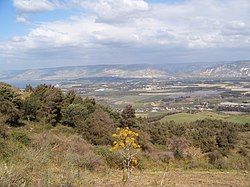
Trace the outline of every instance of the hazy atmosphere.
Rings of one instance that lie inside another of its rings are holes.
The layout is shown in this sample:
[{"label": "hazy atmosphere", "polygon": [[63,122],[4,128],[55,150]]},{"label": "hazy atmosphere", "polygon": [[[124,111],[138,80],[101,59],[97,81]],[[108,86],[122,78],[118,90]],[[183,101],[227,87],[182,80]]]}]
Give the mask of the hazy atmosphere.
[{"label": "hazy atmosphere", "polygon": [[0,0],[0,70],[20,69],[77,65],[108,64],[133,64],[144,63],[155,64],[195,62],[208,62],[240,60],[246,60],[250,58],[250,0],[146,0],[36,0]]}]

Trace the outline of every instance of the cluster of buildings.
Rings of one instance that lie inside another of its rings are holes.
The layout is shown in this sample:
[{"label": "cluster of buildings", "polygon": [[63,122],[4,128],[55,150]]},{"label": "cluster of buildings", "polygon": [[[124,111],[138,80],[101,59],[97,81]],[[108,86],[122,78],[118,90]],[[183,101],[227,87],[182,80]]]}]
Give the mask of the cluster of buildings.
[{"label": "cluster of buildings", "polygon": [[220,111],[230,111],[245,112],[249,113],[250,111],[250,103],[239,103],[227,102],[223,102],[219,104],[218,109]]}]

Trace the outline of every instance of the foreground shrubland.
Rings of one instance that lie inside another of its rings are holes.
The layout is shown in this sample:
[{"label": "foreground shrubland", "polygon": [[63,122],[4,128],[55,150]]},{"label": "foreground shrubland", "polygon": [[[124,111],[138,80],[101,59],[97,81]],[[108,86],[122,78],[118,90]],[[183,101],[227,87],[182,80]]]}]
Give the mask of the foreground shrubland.
[{"label": "foreground shrubland", "polygon": [[[203,185],[219,185],[220,181],[224,181],[223,185],[230,184],[223,180],[232,180],[231,185],[247,186],[247,176],[250,166],[249,148],[250,130],[249,124],[237,124],[225,122],[218,120],[202,120],[189,123],[176,124],[172,122],[164,123],[135,117],[133,106],[128,106],[120,113],[101,105],[91,98],[82,99],[72,91],[64,94],[61,90],[52,86],[42,85],[35,88],[28,86],[25,91],[21,91],[1,82],[0,84],[0,186],[113,186],[122,185],[121,180],[124,159],[119,151],[109,151],[115,144],[111,144],[114,140],[112,136],[118,128],[127,128],[139,135],[136,140],[141,149],[135,154],[136,162],[131,169],[135,174],[131,179],[132,186],[156,186],[161,184],[170,185],[181,185],[179,180],[188,180],[185,184],[190,185],[196,184]],[[230,171],[228,175],[217,171]],[[197,178],[204,176],[208,181]],[[211,176],[217,180],[209,181]],[[194,178],[189,182],[188,177]]]}]

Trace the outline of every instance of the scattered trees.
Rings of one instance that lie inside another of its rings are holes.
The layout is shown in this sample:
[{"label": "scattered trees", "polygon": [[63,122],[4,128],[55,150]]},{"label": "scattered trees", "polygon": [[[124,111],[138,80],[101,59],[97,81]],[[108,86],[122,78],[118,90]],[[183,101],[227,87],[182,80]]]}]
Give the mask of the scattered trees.
[{"label": "scattered trees", "polygon": [[[83,138],[92,144],[106,146],[111,144],[112,140],[111,135],[117,127],[121,128],[113,135],[117,142],[114,142],[113,150],[123,154],[127,159],[124,163],[124,167],[129,173],[131,168],[127,168],[133,161],[133,154],[138,152],[139,147],[132,147],[139,144],[142,152],[156,158],[159,155],[159,160],[164,160],[165,155],[169,153],[179,160],[186,158],[186,152],[191,149],[193,151],[199,150],[203,156],[209,159],[210,164],[217,166],[219,161],[228,156],[233,152],[244,157],[249,157],[247,146],[238,147],[240,136],[237,134],[250,131],[249,124],[242,125],[225,122],[218,120],[201,120],[190,123],[178,124],[173,122],[161,123],[158,121],[149,121],[148,119],[136,118],[134,108],[130,105],[126,106],[121,113],[115,111],[108,107],[100,105],[92,98],[87,98],[83,99],[73,91],[64,94],[61,90],[52,86],[43,84],[36,87],[27,86],[25,91],[18,90],[5,83],[0,83],[0,126],[7,126],[6,124],[13,126],[17,126],[26,121],[44,122],[55,126],[59,124],[71,127],[76,132]],[[6,130],[1,130],[0,137],[6,137]],[[141,135],[136,137],[137,132]],[[130,153],[126,150],[132,151]]]}]

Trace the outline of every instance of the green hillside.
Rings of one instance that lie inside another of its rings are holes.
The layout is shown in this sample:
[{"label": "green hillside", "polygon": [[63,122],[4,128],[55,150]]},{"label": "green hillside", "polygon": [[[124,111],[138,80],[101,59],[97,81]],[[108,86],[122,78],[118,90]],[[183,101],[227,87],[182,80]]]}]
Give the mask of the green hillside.
[{"label": "green hillside", "polygon": [[161,118],[161,122],[168,122],[173,121],[177,123],[181,123],[188,122],[186,123],[193,122],[199,120],[208,119],[217,120],[221,120],[229,122],[244,124],[246,123],[250,123],[250,115],[232,115],[220,114],[213,112],[199,112],[194,114],[184,113],[179,113],[167,116],[162,119]]}]

